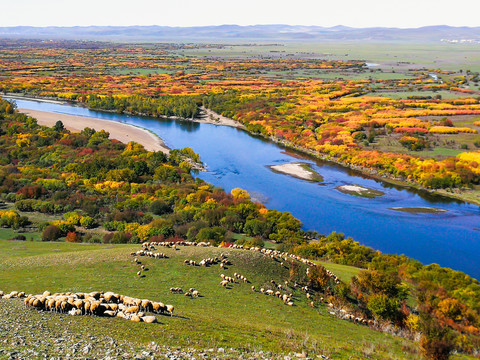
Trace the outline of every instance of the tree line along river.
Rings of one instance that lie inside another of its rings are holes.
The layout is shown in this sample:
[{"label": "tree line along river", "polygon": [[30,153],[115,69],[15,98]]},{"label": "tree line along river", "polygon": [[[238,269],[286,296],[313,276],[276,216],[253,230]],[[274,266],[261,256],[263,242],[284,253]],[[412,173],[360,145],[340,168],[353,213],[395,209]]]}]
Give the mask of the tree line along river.
[{"label": "tree line along river", "polygon": [[[404,254],[419,260],[424,264],[435,263],[465,272],[480,279],[480,207],[455,200],[433,195],[427,192],[401,188],[362,175],[351,170],[286,149],[279,145],[253,136],[242,130],[230,127],[179,120],[157,119],[93,111],[77,106],[20,99],[15,99],[19,108],[29,109],[112,120],[145,128],[161,137],[169,148],[190,147],[199,154],[208,171],[196,175],[205,180],[228,191],[237,187],[247,190],[253,198],[278,211],[288,211],[301,220],[305,229],[327,234],[333,231],[342,232],[363,244],[386,253]],[[323,182],[310,182],[272,171],[269,166],[283,164],[291,162],[306,163],[323,177]],[[358,185],[383,192],[383,196],[372,198],[353,196],[340,191],[336,188],[343,185]],[[391,210],[395,208],[420,208],[424,207],[443,209],[438,213],[413,213]]]}]

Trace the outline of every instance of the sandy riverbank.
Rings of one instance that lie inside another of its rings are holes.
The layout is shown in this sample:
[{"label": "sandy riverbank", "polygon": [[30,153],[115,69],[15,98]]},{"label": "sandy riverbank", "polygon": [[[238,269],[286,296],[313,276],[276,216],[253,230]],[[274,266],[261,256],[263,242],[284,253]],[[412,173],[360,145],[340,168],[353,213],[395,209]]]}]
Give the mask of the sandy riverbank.
[{"label": "sandy riverbank", "polygon": [[133,141],[142,145],[149,151],[160,151],[167,154],[169,153],[169,149],[158,136],[144,129],[131,125],[108,120],[48,112],[26,109],[18,109],[19,111],[37,119],[38,124],[52,127],[59,119],[64,124],[65,128],[73,132],[81,132],[86,126],[97,131],[104,130],[110,133],[110,139],[117,139],[123,143],[127,143]]},{"label": "sandy riverbank", "polygon": [[243,124],[235,120],[228,118],[202,106],[201,109],[202,110],[201,117],[194,119],[193,121],[202,123],[206,123],[218,125],[227,126],[233,127],[241,129],[246,129]]}]

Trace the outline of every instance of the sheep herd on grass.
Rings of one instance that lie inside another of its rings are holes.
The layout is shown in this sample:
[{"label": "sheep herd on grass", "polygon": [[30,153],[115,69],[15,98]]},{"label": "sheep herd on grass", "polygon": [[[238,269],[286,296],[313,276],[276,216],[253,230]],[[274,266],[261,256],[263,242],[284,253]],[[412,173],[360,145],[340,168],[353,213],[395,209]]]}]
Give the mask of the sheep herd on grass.
[{"label": "sheep herd on grass", "polygon": [[208,267],[212,265],[215,265],[219,263],[221,268],[224,268],[225,265],[229,265],[230,263],[224,254],[222,253],[218,259],[218,257],[208,258],[203,259],[197,263],[196,261],[188,259],[184,260],[184,264],[192,266],[199,266]]},{"label": "sheep herd on grass", "polygon": [[[317,266],[314,262],[296,255],[272,249],[268,249],[257,247],[246,248],[242,245],[232,244],[228,248],[237,249],[241,249],[258,252],[263,254],[265,258],[268,257],[277,262],[283,267],[290,261],[298,261],[308,266],[306,270],[308,276],[311,266]],[[149,242],[141,244],[145,252],[155,250],[155,246],[162,246],[172,248],[179,246],[190,246],[213,247],[213,245],[206,243],[199,243],[184,241],[178,242]],[[293,306],[292,294],[286,293],[282,293],[281,291],[288,288],[288,281],[286,281],[284,286],[273,283],[274,290],[270,289],[261,288],[260,292],[268,295],[275,296],[283,300],[285,304]],[[219,257],[203,259],[199,262],[189,259],[184,260],[184,264],[192,266],[208,266],[220,263],[220,267],[222,268],[229,263],[224,254]],[[226,287],[231,283],[235,283],[235,278],[244,282],[248,282],[247,278],[242,275],[235,273],[233,277],[221,275],[222,279],[220,283],[221,287]],[[336,284],[340,284],[340,279],[332,272],[326,269],[326,273]],[[307,301],[312,299],[312,295],[307,286],[301,287],[301,289],[306,295]],[[313,307],[315,306],[314,302],[310,301],[309,305]],[[255,286],[252,286],[252,290],[255,291]],[[297,287],[296,283],[293,287]]]},{"label": "sheep herd on grass", "polygon": [[131,253],[132,256],[143,256],[150,257],[158,259],[168,259],[168,257],[166,254],[142,249],[136,252]]},{"label": "sheep herd on grass", "polygon": [[[60,293],[52,294],[48,292],[38,295],[27,295],[23,292],[13,292],[6,294],[0,291],[0,298],[23,298],[27,307],[39,310],[66,313],[73,315],[91,315],[109,317],[119,317],[135,322],[153,323],[158,321],[155,316],[148,316],[144,313],[165,314],[173,315],[174,307],[146,299],[139,299],[117,294],[110,292],[72,293]],[[155,251],[157,245],[178,250],[178,246],[190,246],[213,247],[208,243],[181,242],[157,242],[143,243],[141,250],[131,253],[135,263],[140,266],[139,275],[146,270],[137,257],[147,256],[157,259],[169,259],[166,254]],[[260,288],[260,293],[270,296],[279,298],[285,305],[294,306],[293,295],[289,288],[299,288],[298,283],[291,284],[287,281],[282,284],[278,284],[272,279],[269,285]],[[296,261],[301,262],[309,267],[317,265],[309,260],[296,255],[276,250],[252,247],[244,250],[259,252],[277,262],[283,267],[285,263]],[[187,265],[208,267],[219,263],[221,268],[231,264],[223,252],[219,257],[209,257],[197,262],[193,260],[184,260]],[[330,313],[343,319],[362,324],[373,325],[373,321],[357,317],[342,309],[334,309],[332,304],[328,304],[331,309]],[[234,272],[233,277],[222,274],[220,285],[224,287],[239,282],[249,283],[248,279],[240,274]],[[171,287],[170,292],[184,295],[190,297],[200,297],[199,291],[192,288],[186,293],[179,287]],[[301,286],[300,290],[305,294],[308,300],[313,300],[310,289],[306,286]],[[327,275],[336,283],[340,283],[338,277],[330,271],[326,270]],[[242,245],[234,244],[228,247],[235,249],[245,249]],[[256,292],[256,287],[251,285],[252,292]],[[310,306],[314,307],[314,302],[310,301]],[[307,267],[307,276],[311,270]]]},{"label": "sheep herd on grass", "polygon": [[283,293],[283,294],[279,291],[275,291],[271,289],[266,289],[262,287],[261,289],[260,287],[260,292],[268,296],[273,296],[278,298],[283,301],[284,304],[289,306],[293,306],[294,304],[292,300],[292,298],[293,294],[289,293]]},{"label": "sheep herd on grass", "polygon": [[22,292],[14,291],[13,291],[8,294],[6,294],[2,291],[0,291],[0,299],[4,299],[19,298],[23,298],[26,296],[25,292],[21,291]]},{"label": "sheep herd on grass", "polygon": [[344,320],[346,320],[359,324],[371,326],[375,325],[375,321],[370,319],[365,319],[364,317],[358,316],[357,316],[346,311],[348,310],[335,308],[333,304],[329,302],[328,307],[331,308],[330,314]]},{"label": "sheep herd on grass", "polygon": [[151,315],[149,316],[145,313],[166,314],[173,315],[174,309],[174,305],[166,305],[162,303],[144,299],[135,298],[111,292],[100,292],[96,291],[88,293],[72,293],[72,292],[52,294],[46,290],[44,293],[37,295],[29,295],[25,297],[24,302],[27,307],[39,310],[61,313],[67,313],[71,315],[88,315],[108,317],[117,317],[136,322],[154,323],[157,322],[157,317]]}]

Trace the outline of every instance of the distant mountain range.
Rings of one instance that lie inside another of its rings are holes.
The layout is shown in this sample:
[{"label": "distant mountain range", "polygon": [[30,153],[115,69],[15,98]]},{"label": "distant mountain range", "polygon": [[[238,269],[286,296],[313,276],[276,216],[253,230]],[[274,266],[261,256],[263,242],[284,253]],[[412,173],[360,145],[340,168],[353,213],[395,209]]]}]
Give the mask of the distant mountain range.
[{"label": "distant mountain range", "polygon": [[235,25],[223,25],[219,26],[183,27],[149,26],[111,26],[59,27],[31,27],[27,26],[5,27],[0,27],[0,38],[57,39],[112,40],[161,41],[180,41],[184,42],[197,41],[228,41],[245,40],[270,41],[399,41],[438,42],[442,41],[455,42],[480,42],[480,27],[452,27],[443,25],[408,29],[390,28],[352,28],[344,26],[327,27],[311,26],[267,25],[240,26]]}]

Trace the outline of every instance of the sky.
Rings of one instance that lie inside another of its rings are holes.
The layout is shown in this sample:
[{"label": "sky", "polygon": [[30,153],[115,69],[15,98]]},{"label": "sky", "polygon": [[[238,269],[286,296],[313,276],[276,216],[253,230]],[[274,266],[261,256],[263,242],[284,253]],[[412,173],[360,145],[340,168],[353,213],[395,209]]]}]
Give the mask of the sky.
[{"label": "sky", "polygon": [[82,0],[78,1],[58,0],[16,0],[14,1],[2,1],[0,21],[0,26],[36,26],[143,25],[177,26],[181,27],[232,24],[243,25],[274,24],[331,26],[342,25],[353,27],[390,27],[409,28],[433,25],[468,26],[480,26],[479,14],[480,0],[311,0],[133,0]]}]

